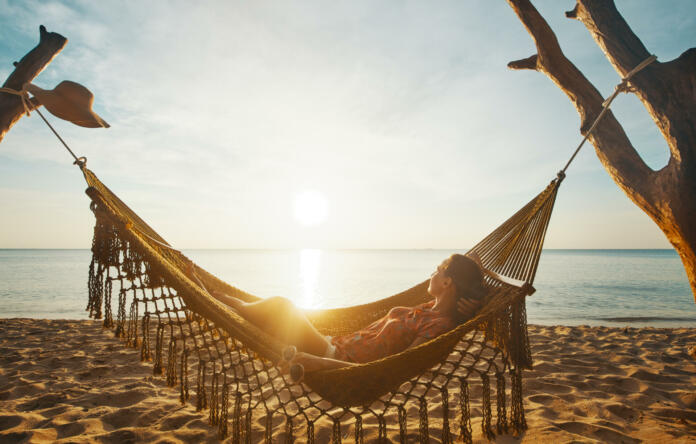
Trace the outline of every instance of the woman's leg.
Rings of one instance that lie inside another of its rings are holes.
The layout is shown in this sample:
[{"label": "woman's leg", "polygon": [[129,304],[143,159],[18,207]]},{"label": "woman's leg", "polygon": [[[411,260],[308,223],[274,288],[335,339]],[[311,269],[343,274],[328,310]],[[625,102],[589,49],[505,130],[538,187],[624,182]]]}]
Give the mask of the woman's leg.
[{"label": "woman's leg", "polygon": [[243,317],[277,338],[289,345],[294,345],[300,351],[323,357],[330,344],[326,338],[317,331],[315,327],[311,324],[302,311],[295,307],[291,301],[282,297],[273,297],[249,303],[219,292],[213,292],[213,296],[217,299],[233,308]]}]

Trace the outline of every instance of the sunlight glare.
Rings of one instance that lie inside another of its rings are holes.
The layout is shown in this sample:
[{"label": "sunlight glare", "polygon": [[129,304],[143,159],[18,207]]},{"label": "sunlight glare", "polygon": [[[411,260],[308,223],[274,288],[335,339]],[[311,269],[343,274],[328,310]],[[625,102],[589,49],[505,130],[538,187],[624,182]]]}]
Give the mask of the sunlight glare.
[{"label": "sunlight glare", "polygon": [[314,308],[318,301],[317,300],[316,290],[318,282],[321,260],[321,250],[317,249],[304,249],[300,251],[300,268],[301,288],[302,300],[297,304],[303,308]]},{"label": "sunlight glare", "polygon": [[294,216],[297,221],[303,225],[308,226],[315,226],[321,224],[327,219],[328,213],[328,205],[327,200],[322,193],[314,190],[306,190],[296,195],[294,205]]}]

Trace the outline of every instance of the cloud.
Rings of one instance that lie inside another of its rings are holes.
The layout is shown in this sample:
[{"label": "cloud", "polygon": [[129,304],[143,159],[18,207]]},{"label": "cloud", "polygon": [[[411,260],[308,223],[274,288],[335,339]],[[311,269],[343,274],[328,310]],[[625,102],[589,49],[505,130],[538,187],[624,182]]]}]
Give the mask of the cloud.
[{"label": "cloud", "polygon": [[[286,205],[302,188],[318,188],[334,198],[335,220],[330,220],[323,236],[336,245],[446,246],[447,239],[469,242],[459,231],[481,232],[484,228],[467,212],[477,205],[492,212],[479,220],[500,220],[544,186],[566,160],[578,139],[578,117],[565,96],[541,74],[506,71],[506,61],[527,56],[534,46],[506,4],[443,2],[436,7],[420,2],[378,3],[363,1],[327,5],[322,2],[21,2],[0,2],[0,37],[8,43],[0,56],[11,59],[36,44],[39,23],[67,36],[70,43],[35,82],[49,88],[65,78],[81,82],[95,93],[94,109],[113,126],[107,130],[87,130],[51,119],[68,142],[108,184],[188,246],[216,244],[202,238],[225,239],[219,246],[273,246],[298,233]],[[1,154],[14,162],[67,168],[70,160],[38,118],[23,119],[2,143]],[[552,19],[563,45],[601,85],[611,85],[617,77],[583,28]],[[582,174],[602,167],[579,157],[575,171]],[[561,16],[555,1],[539,5],[551,17]],[[398,230],[389,228],[407,219],[408,223]]]}]

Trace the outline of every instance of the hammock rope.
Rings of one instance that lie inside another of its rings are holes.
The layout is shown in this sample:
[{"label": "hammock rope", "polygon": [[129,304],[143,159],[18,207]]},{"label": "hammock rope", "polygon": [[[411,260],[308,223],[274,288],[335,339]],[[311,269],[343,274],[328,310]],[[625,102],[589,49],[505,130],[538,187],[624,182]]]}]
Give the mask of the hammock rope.
[{"label": "hammock rope", "polygon": [[10,88],[2,87],[0,88],[0,92],[3,92],[18,96],[21,100],[22,105],[24,109],[24,113],[29,117],[32,110],[37,112],[44,122],[67,150],[74,159],[73,164],[81,167],[86,165],[86,158],[77,156],[64,140],[43,115],[38,108],[33,108],[25,85],[21,90],[15,90]]},{"label": "hammock rope", "polygon": [[[382,359],[350,367],[306,373],[302,383],[294,383],[275,366],[285,345],[214,298],[185,274],[191,262],[181,251],[173,248],[86,167],[86,157],[78,158],[44,118],[46,122],[73,157],[83,173],[96,221],[88,280],[89,298],[87,308],[91,317],[99,319],[130,347],[140,348],[143,361],[153,359],[153,374],[165,374],[169,386],[179,385],[181,402],[189,398],[189,386],[195,386],[197,410],[208,408],[210,422],[217,427],[220,438],[227,436],[231,419],[233,442],[250,441],[254,417],[265,421],[264,441],[271,443],[274,416],[284,417],[286,442],[293,442],[295,425],[306,424],[307,441],[313,443],[316,423],[324,418],[333,429],[334,440],[340,442],[342,425],[353,425],[356,442],[363,442],[363,418],[379,424],[379,438],[387,438],[385,414],[398,414],[400,443],[409,440],[406,406],[419,405],[419,423],[416,431],[421,442],[428,441],[428,402],[441,403],[443,416],[442,442],[451,442],[450,420],[459,409],[458,438],[471,443],[471,413],[476,406],[482,414],[481,431],[488,438],[510,430],[518,433],[526,429],[522,393],[522,370],[532,366],[526,319],[525,297],[535,292],[533,285],[545,237],[559,187],[571,162],[619,93],[627,90],[630,77],[656,59],[652,56],[625,76],[564,168],[548,186],[470,250],[481,258],[487,294],[484,306],[474,318],[425,343]],[[403,292],[362,305],[307,312],[308,317],[321,333],[334,336],[353,332],[384,316],[394,306],[414,306],[429,300],[427,280]],[[256,301],[260,298],[230,285],[193,263],[195,273],[209,291],[221,291],[245,301]],[[112,300],[118,298],[115,317]]]},{"label": "hammock rope", "polygon": [[657,56],[653,54],[644,60],[624,76],[621,82],[616,86],[614,91],[611,96],[602,103],[602,110],[596,118],[584,137],[560,173],[566,174],[565,172],[595,128],[604,115],[608,112],[612,102],[621,92],[630,92],[631,90],[629,83],[632,77],[653,62],[657,60]]}]

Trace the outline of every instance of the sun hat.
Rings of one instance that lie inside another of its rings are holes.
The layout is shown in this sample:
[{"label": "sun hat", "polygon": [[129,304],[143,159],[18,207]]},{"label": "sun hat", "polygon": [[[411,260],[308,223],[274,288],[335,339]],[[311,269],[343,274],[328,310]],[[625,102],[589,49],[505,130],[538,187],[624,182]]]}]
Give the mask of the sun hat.
[{"label": "sun hat", "polygon": [[52,90],[45,90],[35,85],[28,83],[24,85],[23,90],[30,92],[46,109],[54,115],[60,118],[71,122],[82,127],[95,128],[102,127],[107,128],[111,125],[107,123],[91,109],[94,98],[93,94],[85,87],[75,82],[66,80],[61,82]]}]

